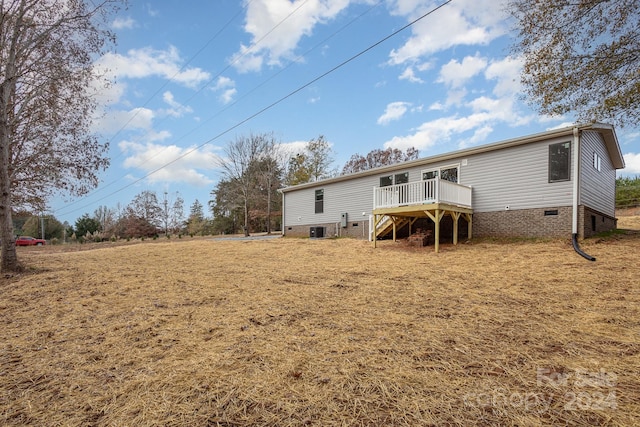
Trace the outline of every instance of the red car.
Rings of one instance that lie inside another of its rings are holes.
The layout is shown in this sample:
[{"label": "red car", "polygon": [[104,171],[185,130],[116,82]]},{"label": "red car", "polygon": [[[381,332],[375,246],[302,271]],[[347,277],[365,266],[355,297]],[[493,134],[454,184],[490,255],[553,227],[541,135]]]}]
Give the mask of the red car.
[{"label": "red car", "polygon": [[25,236],[21,236],[16,239],[16,246],[39,246],[44,245],[46,244],[46,240],[34,238],[35,237]]}]

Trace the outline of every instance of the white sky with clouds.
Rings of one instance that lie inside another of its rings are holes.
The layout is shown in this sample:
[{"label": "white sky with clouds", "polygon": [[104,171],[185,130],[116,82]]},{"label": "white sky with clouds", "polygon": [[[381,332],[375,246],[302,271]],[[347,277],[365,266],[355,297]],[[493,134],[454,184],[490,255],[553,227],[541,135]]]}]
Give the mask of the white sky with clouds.
[{"label": "white sky with clouds", "polygon": [[[83,199],[51,201],[52,210],[60,220],[72,223],[85,213],[91,214],[99,206],[125,206],[142,190],[180,192],[185,200],[185,212],[196,198],[206,207],[211,191],[221,176],[216,160],[229,140],[255,133],[272,133],[280,142],[293,149],[322,134],[334,147],[336,169],[340,169],[352,155],[386,147],[419,148],[421,157],[544,131],[571,122],[571,117],[540,117],[522,101],[519,79],[521,60],[509,56],[510,24],[502,12],[500,0],[455,0],[394,37],[252,119],[248,118],[439,5],[433,0],[219,0],[212,2],[197,0],[186,3],[164,1],[148,3],[134,1],[111,22],[119,40],[115,51],[97,60],[97,68],[116,81],[110,88],[94,87],[101,104],[94,126],[110,144],[111,167],[102,176],[102,186]],[[640,174],[640,132],[636,129],[616,129],[627,166],[621,174]]]}]

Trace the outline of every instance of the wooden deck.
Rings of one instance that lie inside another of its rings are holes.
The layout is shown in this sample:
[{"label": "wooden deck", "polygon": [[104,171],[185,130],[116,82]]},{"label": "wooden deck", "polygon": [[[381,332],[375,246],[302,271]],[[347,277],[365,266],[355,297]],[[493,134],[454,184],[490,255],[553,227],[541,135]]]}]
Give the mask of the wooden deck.
[{"label": "wooden deck", "polygon": [[411,227],[419,218],[429,218],[435,223],[434,244],[436,253],[439,252],[440,226],[441,219],[447,215],[451,216],[453,223],[453,243],[455,246],[458,242],[458,223],[461,216],[465,218],[468,224],[468,238],[471,239],[472,235],[472,216],[473,210],[469,207],[445,203],[428,203],[403,206],[379,208],[373,210],[373,234],[372,238],[375,248],[378,237],[385,235],[393,231],[393,239],[395,242],[397,230],[408,224],[411,235]]}]

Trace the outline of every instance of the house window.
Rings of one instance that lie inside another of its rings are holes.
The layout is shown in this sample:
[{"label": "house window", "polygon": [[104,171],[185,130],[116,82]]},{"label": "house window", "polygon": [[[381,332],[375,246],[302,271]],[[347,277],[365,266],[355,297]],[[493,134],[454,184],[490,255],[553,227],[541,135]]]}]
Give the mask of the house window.
[{"label": "house window", "polygon": [[593,154],[593,166],[597,171],[601,171],[601,159],[599,155],[595,152]]},{"label": "house window", "polygon": [[402,173],[380,177],[380,187],[384,187],[389,186],[396,184],[409,183],[409,176],[408,172]]},{"label": "house window", "polygon": [[317,214],[319,213],[323,213],[324,201],[324,191],[325,190],[321,189],[315,191],[315,213]]},{"label": "house window", "polygon": [[395,180],[395,184],[409,183],[409,176],[408,172],[404,172],[404,173],[397,174],[394,176]]},{"label": "house window", "polygon": [[424,180],[428,180],[437,178],[439,174],[439,172],[438,170],[435,170],[431,171],[423,171],[422,175],[422,179]]},{"label": "house window", "polygon": [[553,182],[566,181],[570,180],[570,150],[571,146],[570,142],[565,142],[549,145],[549,182]]},{"label": "house window", "polygon": [[450,167],[452,168],[441,169],[440,174],[440,178],[451,182],[458,183],[458,167]]},{"label": "house window", "polygon": [[457,165],[455,166],[449,166],[437,169],[432,170],[428,170],[422,171],[422,179],[425,180],[436,179],[439,175],[441,179],[456,183],[460,182],[459,181],[459,166]]},{"label": "house window", "polygon": [[380,178],[380,187],[384,187],[393,185],[393,175],[388,175],[390,176],[385,176]]}]

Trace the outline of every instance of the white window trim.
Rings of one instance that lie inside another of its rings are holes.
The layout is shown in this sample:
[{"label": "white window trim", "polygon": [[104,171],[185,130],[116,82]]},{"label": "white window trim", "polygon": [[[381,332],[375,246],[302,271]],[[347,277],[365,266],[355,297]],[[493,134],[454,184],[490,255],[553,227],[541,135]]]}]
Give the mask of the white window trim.
[{"label": "white window trim", "polygon": [[460,163],[456,163],[458,164],[454,164],[446,165],[434,168],[425,169],[421,170],[420,174],[421,180],[423,180],[422,178],[426,172],[432,172],[437,171],[438,173],[438,177],[442,176],[441,175],[441,170],[443,170],[455,168],[457,169],[457,179],[458,179],[457,183],[459,184],[461,180],[461,172]]},{"label": "white window trim", "polygon": [[[397,185],[396,178],[399,175],[407,174],[407,179],[409,179],[409,171],[403,171],[405,172],[401,172],[393,173],[388,175],[384,175],[379,177],[379,185],[380,183],[380,179],[385,178],[391,178],[392,183],[389,186]],[[409,182],[411,181],[406,181]]]},{"label": "white window trim", "polygon": [[601,170],[601,158],[598,153],[594,151],[593,156],[593,166],[599,173]]}]

